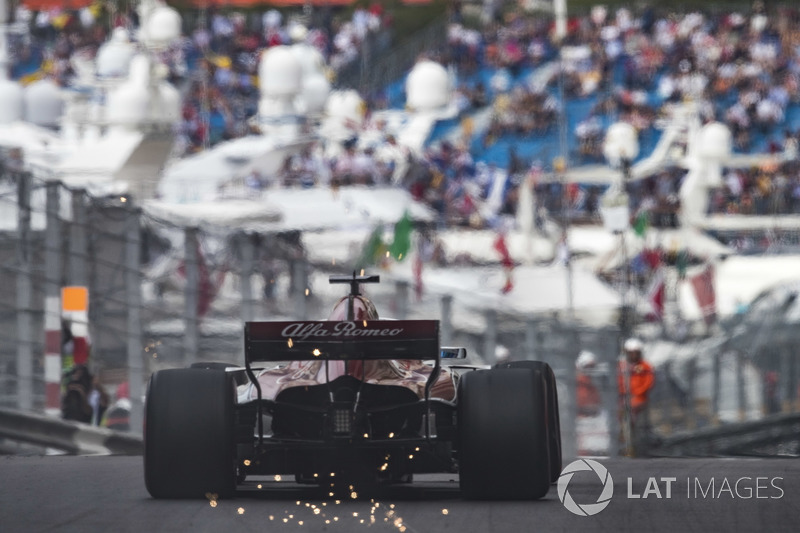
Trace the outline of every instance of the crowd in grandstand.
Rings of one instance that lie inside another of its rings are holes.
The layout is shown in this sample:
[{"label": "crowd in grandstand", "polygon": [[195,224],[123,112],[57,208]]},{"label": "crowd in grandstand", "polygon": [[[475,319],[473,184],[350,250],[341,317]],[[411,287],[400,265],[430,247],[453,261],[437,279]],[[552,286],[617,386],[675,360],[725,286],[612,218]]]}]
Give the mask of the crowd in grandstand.
[{"label": "crowd in grandstand", "polygon": [[[785,157],[775,167],[727,171],[722,188],[714,192],[709,208],[714,212],[765,213],[800,213],[800,166],[797,162],[800,114],[788,115],[800,101],[800,10],[789,7],[767,14],[759,3],[748,12],[661,14],[649,8],[636,15],[624,7],[612,13],[598,6],[589,15],[570,19],[564,42],[554,43],[552,21],[546,17],[531,17],[515,10],[487,18],[480,28],[467,27],[459,10],[453,10],[443,61],[456,69],[463,132],[460,141],[435,143],[416,159],[403,151],[389,134],[368,145],[354,139],[335,158],[323,157],[318,148],[288,159],[280,176],[254,176],[250,183],[257,188],[273,182],[290,185],[401,184],[439,211],[443,221],[477,225],[489,223],[499,214],[513,214],[517,188],[526,178],[534,182],[542,206],[596,219],[600,187],[574,186],[565,190],[557,181],[541,179],[551,161],[530,160],[517,153],[510,154],[508,167],[482,163],[474,146],[487,147],[500,137],[558,136],[555,128],[563,102],[558,99],[556,72],[537,77],[535,73],[557,57],[561,43],[571,51],[564,68],[564,92],[570,100],[594,96],[596,103],[571,134],[579,139],[577,156],[600,157],[603,133],[609,117],[630,122],[645,136],[674,103],[689,99],[698,102],[703,121],[719,120],[731,127],[737,151],[752,151],[757,139],[766,139],[768,149]],[[379,32],[392,20],[377,1],[368,9],[355,9],[344,18],[324,9],[302,27],[275,10],[247,14],[209,9],[190,23],[184,40],[163,53],[174,80],[183,86],[184,103],[178,142],[188,154],[223,140],[250,134],[248,119],[256,113],[258,104],[257,71],[259,53],[266,47],[302,40],[318,49],[334,71],[357,58],[360,43],[371,32]],[[139,23],[134,11],[106,12],[95,6],[75,12],[59,11],[28,14],[32,39],[21,42],[14,52],[16,77],[30,74],[30,64],[42,67],[63,85],[71,83],[71,55],[95,53],[115,25],[133,28]],[[677,194],[684,171],[669,169],[630,187],[635,207],[645,207],[668,221],[678,207]],[[474,131],[471,112],[491,105],[491,119],[482,131]],[[486,83],[472,74],[484,68],[504,73],[506,83]],[[499,199],[490,197],[497,181],[502,189]],[[377,128],[368,111],[364,128]],[[478,207],[489,199],[493,204],[488,212]]]},{"label": "crowd in grandstand", "polygon": [[[702,122],[721,121],[732,130],[735,151],[751,152],[756,138],[766,139],[766,151],[783,154],[783,162],[771,168],[756,168],[728,172],[723,187],[715,192],[709,208],[714,212],[734,212],[758,214],[800,212],[800,175],[797,160],[800,120],[788,121],[788,106],[800,104],[800,11],[791,7],[780,8],[768,15],[758,1],[748,14],[733,12],[670,14],[661,16],[648,7],[637,18],[625,7],[612,14],[602,7],[595,7],[589,16],[571,19],[565,42],[563,90],[569,99],[597,95],[595,106],[573,132],[578,139],[579,155],[601,158],[604,129],[601,117],[605,116],[631,123],[644,135],[668,114],[672,104],[688,100],[697,102]],[[507,70],[519,81],[511,87],[493,87],[493,119],[483,137],[484,146],[503,134],[515,133],[520,137],[548,130],[554,121],[557,105],[540,105],[556,93],[557,74],[546,77],[546,87],[518,73],[556,59],[559,50],[552,44],[552,26],[546,21],[510,12],[504,20],[491,23],[480,33],[455,24],[448,33],[453,64],[466,71],[484,66]],[[677,169],[668,169],[638,184],[630,184],[635,206],[646,206],[658,219],[674,220],[673,213],[678,208],[677,193],[685,173]],[[589,186],[578,196],[548,184],[538,188],[546,203],[568,209],[576,207],[591,216],[597,204],[587,200],[597,192]],[[579,205],[570,205],[570,197],[578,198]]]}]

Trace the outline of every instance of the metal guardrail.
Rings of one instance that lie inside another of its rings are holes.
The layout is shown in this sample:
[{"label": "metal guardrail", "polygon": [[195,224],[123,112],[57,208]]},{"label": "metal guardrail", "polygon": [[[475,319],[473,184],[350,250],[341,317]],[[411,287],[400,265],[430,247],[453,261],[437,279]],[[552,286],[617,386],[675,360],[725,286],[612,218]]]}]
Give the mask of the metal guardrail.
[{"label": "metal guardrail", "polygon": [[800,412],[767,416],[760,420],[729,424],[718,427],[703,428],[692,432],[686,432],[665,438],[656,446],[650,449],[650,455],[661,456],[702,456],[725,455],[747,455],[755,453],[759,447],[772,446],[800,440]]},{"label": "metal guardrail", "polygon": [[68,454],[81,455],[141,455],[143,451],[143,439],[141,435],[122,432],[54,418],[39,414],[4,408],[0,408],[0,438],[60,450]]}]

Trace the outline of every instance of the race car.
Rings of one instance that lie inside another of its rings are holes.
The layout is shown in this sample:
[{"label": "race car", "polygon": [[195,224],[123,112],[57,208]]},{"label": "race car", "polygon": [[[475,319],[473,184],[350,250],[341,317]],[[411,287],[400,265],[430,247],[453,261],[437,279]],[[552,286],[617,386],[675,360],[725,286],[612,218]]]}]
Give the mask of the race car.
[{"label": "race car", "polygon": [[466,349],[440,347],[438,320],[380,320],[372,302],[361,293],[362,284],[380,281],[378,276],[332,276],[330,282],[349,284],[350,290],[326,321],[262,321],[245,323],[244,367],[215,363],[198,363],[189,368],[160,370],[151,376],[145,401],[144,468],[146,488],[153,498],[233,497],[249,478],[269,475],[294,476],[296,481],[332,488],[410,482],[417,473],[458,473],[461,492],[467,499],[538,499],[544,497],[561,472],[561,437],[555,377],[548,364],[536,361],[507,362],[493,366],[464,364]]}]

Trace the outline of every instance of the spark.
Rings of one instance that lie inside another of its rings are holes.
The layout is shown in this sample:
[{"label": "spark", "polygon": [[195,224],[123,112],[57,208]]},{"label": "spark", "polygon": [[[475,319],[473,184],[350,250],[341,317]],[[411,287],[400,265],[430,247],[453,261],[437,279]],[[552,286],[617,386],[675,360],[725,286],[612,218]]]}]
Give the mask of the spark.
[{"label": "spark", "polygon": [[338,517],[335,516],[333,519],[334,521],[338,521]]},{"label": "spark", "polygon": [[313,511],[314,514],[316,515],[320,514],[321,510],[319,508],[315,508]]},{"label": "spark", "polygon": [[449,514],[449,510],[445,508],[442,509],[442,513],[443,515],[447,515]]},{"label": "spark", "polygon": [[419,447],[415,447],[415,451],[419,452],[418,451],[421,449]]},{"label": "spark", "polygon": [[320,356],[321,352],[319,349],[315,348],[312,352],[312,354],[316,357]]},{"label": "spark", "polygon": [[313,476],[314,478],[318,478],[318,473],[314,473]]},{"label": "spark", "polygon": [[358,517],[359,512],[358,514],[358,512],[353,512],[353,516],[356,517]]},{"label": "spark", "polygon": [[399,253],[398,258],[398,260],[402,260],[403,256],[403,253]]},{"label": "spark", "polygon": [[288,518],[283,518],[283,522],[286,523],[288,523]]},{"label": "spark", "polygon": [[305,296],[308,296],[310,294],[310,290],[311,289],[307,288],[305,290]]},{"label": "spark", "polygon": [[361,270],[361,274],[359,275],[364,276],[365,272],[365,269],[362,268]]},{"label": "spark", "polygon": [[274,516],[273,515],[269,515],[269,520],[272,521],[274,520]]},{"label": "spark", "polygon": [[287,343],[289,348],[292,348],[293,346],[293,342],[291,338],[289,338]]},{"label": "spark", "polygon": [[325,522],[325,524],[330,524],[331,520],[330,522],[330,519],[326,519]]},{"label": "spark", "polygon": [[352,491],[354,492],[351,492],[351,499],[357,499],[358,495],[356,491]]},{"label": "spark", "polygon": [[298,520],[298,525],[301,525],[301,527],[304,523],[301,519],[299,522]]},{"label": "spark", "polygon": [[[394,432],[390,432],[388,436],[389,438],[393,438],[394,436]],[[387,458],[388,460],[388,457]]]},{"label": "spark", "polygon": [[390,251],[387,250],[385,254],[385,257],[388,258],[390,257]]},{"label": "spark", "polygon": [[363,437],[366,439],[369,437],[368,433],[364,433]]},{"label": "spark", "polygon": [[279,482],[280,481],[282,480],[281,475],[275,475],[274,478],[274,480]]},{"label": "spark", "polygon": [[250,466],[251,462],[249,459],[245,459],[243,462],[244,465],[246,466]]},{"label": "spark", "polygon": [[334,495],[334,493],[333,492],[329,492],[329,497],[333,497]]},{"label": "spark", "polygon": [[240,515],[244,514],[245,510],[243,507],[239,507],[237,510],[238,514]]},{"label": "spark", "polygon": [[263,488],[262,487],[262,484],[258,484],[257,487],[259,489]]},{"label": "spark", "polygon": [[124,203],[127,202],[127,198],[123,196],[124,197],[120,197],[120,202]]},{"label": "spark", "polygon": [[363,327],[365,327],[366,329],[367,325],[367,321],[366,318],[363,322]]},{"label": "spark", "polygon": [[385,471],[388,467],[388,463],[384,463],[380,468],[380,471]]},{"label": "spark", "polygon": [[408,457],[409,459],[413,459],[414,457],[413,453],[412,455],[411,453]]},{"label": "spark", "polygon": [[216,500],[212,500],[209,502],[211,507],[213,508],[217,507],[217,502]]}]

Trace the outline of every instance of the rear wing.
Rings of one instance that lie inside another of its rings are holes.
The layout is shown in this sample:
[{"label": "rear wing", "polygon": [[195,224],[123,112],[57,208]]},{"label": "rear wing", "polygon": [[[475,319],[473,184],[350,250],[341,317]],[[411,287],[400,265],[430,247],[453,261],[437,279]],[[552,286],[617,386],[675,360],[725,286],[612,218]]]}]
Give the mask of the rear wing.
[{"label": "rear wing", "polygon": [[415,359],[424,360],[439,359],[439,320],[365,320],[361,321],[298,321],[276,322],[245,322],[245,359],[248,366],[252,363],[268,361],[341,360]]}]

